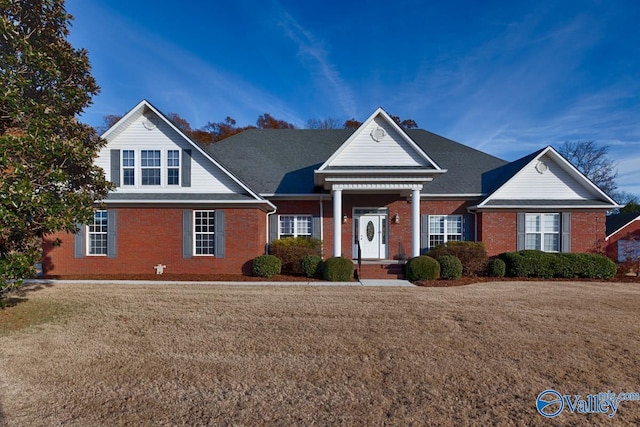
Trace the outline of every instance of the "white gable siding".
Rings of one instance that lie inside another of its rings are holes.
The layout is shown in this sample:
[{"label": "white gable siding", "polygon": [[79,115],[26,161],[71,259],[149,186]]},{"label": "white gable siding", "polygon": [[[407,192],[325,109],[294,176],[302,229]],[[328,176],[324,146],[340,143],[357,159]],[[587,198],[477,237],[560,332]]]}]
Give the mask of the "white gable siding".
[{"label": "white gable siding", "polygon": [[591,199],[595,196],[587,188],[568,173],[557,163],[546,154],[540,160],[544,162],[548,167],[547,172],[541,173],[536,170],[537,161],[534,161],[528,165],[511,181],[493,195],[492,199],[497,200],[508,200],[512,199],[527,200],[543,199],[560,200],[582,200]]},{"label": "white gable siding", "polygon": [[[144,116],[139,116],[121,131],[117,133],[99,153],[96,164],[104,169],[107,179],[111,181],[110,150],[136,150],[136,167],[140,166],[140,150],[161,150],[163,169],[166,170],[166,151],[173,149],[191,149],[191,187],[171,186],[166,186],[166,180],[162,181],[163,186],[123,186],[116,188],[119,193],[237,193],[247,193],[226,174],[219,169],[207,158],[161,119],[157,119],[157,126],[153,129],[147,129],[142,122],[146,120]],[[139,168],[136,173],[139,182]]]},{"label": "white gable siding", "polygon": [[[347,147],[334,158],[328,166],[339,166],[343,167],[354,166],[370,166],[374,167],[395,166],[410,167],[427,166],[431,166],[427,160],[422,157],[383,119],[378,116],[359,132]],[[379,127],[385,130],[385,137],[379,142],[374,141],[371,137],[371,132]]]}]

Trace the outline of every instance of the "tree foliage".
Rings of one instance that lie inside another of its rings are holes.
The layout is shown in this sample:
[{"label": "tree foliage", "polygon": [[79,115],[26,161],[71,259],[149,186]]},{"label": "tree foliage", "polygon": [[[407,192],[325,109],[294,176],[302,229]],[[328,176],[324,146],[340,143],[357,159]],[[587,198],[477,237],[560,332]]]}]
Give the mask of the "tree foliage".
[{"label": "tree foliage", "polygon": [[105,198],[110,187],[101,168],[94,165],[94,159],[104,143],[92,127],[78,122],[76,118],[91,102],[92,97],[100,90],[91,74],[87,51],[74,48],[67,40],[69,24],[72,18],[66,11],[62,0],[0,0],[0,293],[34,271],[33,266],[40,259],[42,238],[55,231],[74,232],[78,222],[87,222],[93,216],[93,202]]},{"label": "tree foliage", "polygon": [[617,188],[617,165],[608,155],[609,146],[604,146],[598,145],[594,140],[580,140],[576,141],[565,141],[559,148],[558,152],[573,164],[573,165],[596,185],[606,194],[613,195]]}]

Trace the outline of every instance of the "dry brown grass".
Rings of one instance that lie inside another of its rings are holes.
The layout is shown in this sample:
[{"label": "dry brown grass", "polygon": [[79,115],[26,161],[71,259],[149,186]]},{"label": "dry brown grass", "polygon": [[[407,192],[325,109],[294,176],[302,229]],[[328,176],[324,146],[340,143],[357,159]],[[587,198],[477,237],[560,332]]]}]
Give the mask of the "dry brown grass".
[{"label": "dry brown grass", "polygon": [[[638,314],[640,310],[640,285],[632,284],[502,282],[443,288],[265,287],[98,285],[58,285],[26,294],[23,301],[8,310],[55,306],[44,322],[37,321],[0,335],[0,414],[6,426],[177,425],[577,425],[631,425],[640,423],[640,402],[622,402],[613,421],[601,415],[562,414],[551,422],[535,412],[536,395],[547,388],[584,395],[604,391],[640,392]],[[9,316],[0,311],[0,325]]]}]

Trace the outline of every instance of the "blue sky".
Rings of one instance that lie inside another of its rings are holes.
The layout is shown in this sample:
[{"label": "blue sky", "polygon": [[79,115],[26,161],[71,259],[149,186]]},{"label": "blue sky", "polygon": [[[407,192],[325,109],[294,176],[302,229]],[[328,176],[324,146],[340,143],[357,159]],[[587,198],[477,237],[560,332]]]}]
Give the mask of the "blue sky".
[{"label": "blue sky", "polygon": [[414,119],[420,127],[511,161],[547,145],[557,146],[566,140],[591,139],[610,147],[610,154],[618,164],[620,190],[640,194],[640,3],[635,0],[571,1],[378,1],[279,1],[275,0],[193,1],[67,0],[67,10],[75,17],[69,38],[74,45],[88,49],[94,74],[102,90],[81,119],[98,126],[106,114],[124,114],[144,97],[165,113],[176,112],[188,120],[194,128],[232,116],[241,125],[254,124],[259,114],[267,113],[303,128],[309,118],[366,119],[379,105],[392,115]]}]

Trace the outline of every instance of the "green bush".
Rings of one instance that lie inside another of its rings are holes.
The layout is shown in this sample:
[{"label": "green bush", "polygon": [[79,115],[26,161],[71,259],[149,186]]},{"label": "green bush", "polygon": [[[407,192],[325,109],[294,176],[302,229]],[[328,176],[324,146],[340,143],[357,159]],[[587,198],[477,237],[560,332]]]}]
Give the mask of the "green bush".
[{"label": "green bush", "polygon": [[488,275],[491,277],[504,277],[506,273],[506,264],[502,259],[498,258],[494,258],[489,261],[488,266]]},{"label": "green bush", "polygon": [[322,263],[322,270],[323,278],[328,281],[351,281],[354,276],[354,268],[352,260],[340,257],[331,257]]},{"label": "green bush", "polygon": [[443,245],[438,246],[425,254],[431,257],[437,259],[445,255],[452,255],[459,259],[463,266],[463,275],[468,276],[475,276],[485,274],[489,259],[483,242],[451,241]]},{"label": "green bush", "polygon": [[546,253],[541,251],[525,250],[517,252],[504,253],[499,256],[506,263],[506,275],[512,277],[563,278],[610,278],[616,275],[616,266],[614,262],[603,255],[587,253]]},{"label": "green bush", "polygon": [[318,277],[321,272],[321,268],[322,258],[318,255],[307,255],[302,258],[300,265],[302,273],[307,277]]},{"label": "green bush", "polygon": [[463,267],[461,261],[453,255],[444,255],[436,259],[440,265],[440,277],[443,279],[458,279],[462,277]]},{"label": "green bush", "polygon": [[271,255],[262,255],[254,258],[252,271],[254,276],[261,277],[270,278],[278,274],[280,274],[282,265],[280,259],[275,256]]},{"label": "green bush", "polygon": [[434,280],[440,278],[440,265],[437,260],[429,256],[424,255],[412,258],[407,262],[405,269],[405,273],[407,280],[411,281],[428,280]]},{"label": "green bush", "polygon": [[273,241],[269,247],[269,253],[279,258],[282,264],[282,272],[288,274],[298,274],[302,273],[301,268],[301,262],[302,258],[308,255],[320,255],[322,242],[318,239],[302,237],[288,237]]}]

